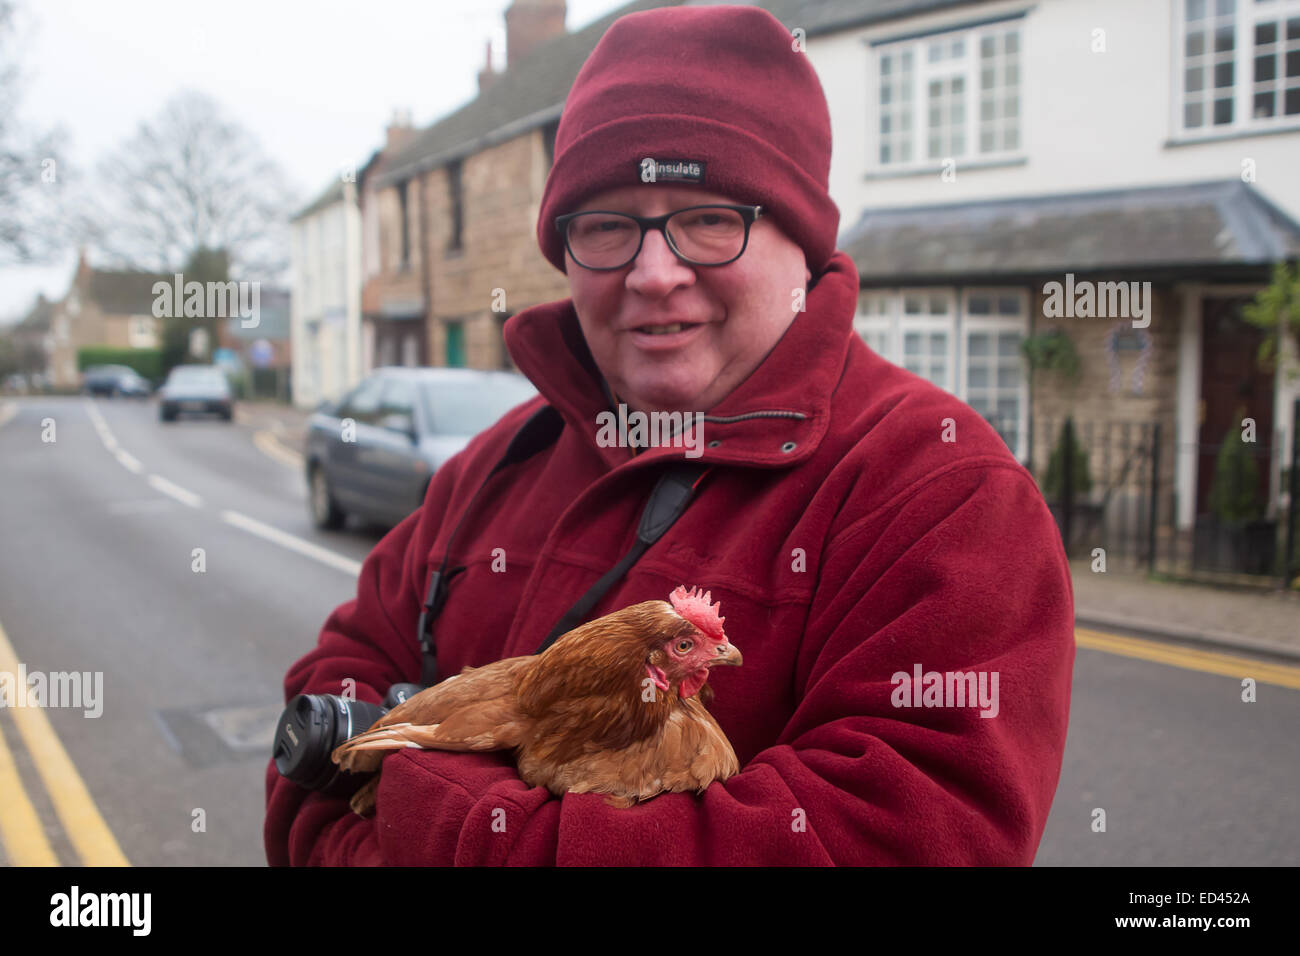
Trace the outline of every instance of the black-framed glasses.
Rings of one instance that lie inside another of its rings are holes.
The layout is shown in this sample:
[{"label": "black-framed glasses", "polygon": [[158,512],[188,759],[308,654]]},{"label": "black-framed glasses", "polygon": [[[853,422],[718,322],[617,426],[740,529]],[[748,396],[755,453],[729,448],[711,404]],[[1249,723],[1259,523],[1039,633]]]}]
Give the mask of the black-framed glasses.
[{"label": "black-framed glasses", "polygon": [[683,208],[659,217],[641,217],[614,211],[592,210],[558,216],[555,220],[556,229],[564,236],[567,249],[575,262],[587,269],[599,271],[619,269],[633,261],[640,252],[646,231],[652,229],[662,231],[670,248],[679,259],[691,265],[720,266],[736,261],[746,249],[751,225],[763,214],[763,207],[731,204],[702,204]]}]

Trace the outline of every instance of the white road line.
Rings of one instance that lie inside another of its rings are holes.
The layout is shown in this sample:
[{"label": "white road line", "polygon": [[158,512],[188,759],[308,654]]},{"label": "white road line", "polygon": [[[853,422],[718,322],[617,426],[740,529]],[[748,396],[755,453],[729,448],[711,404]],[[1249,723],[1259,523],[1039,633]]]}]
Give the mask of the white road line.
[{"label": "white road line", "polygon": [[13,402],[7,402],[0,405],[0,427],[2,427],[10,421],[17,413],[17,404]]},{"label": "white road line", "polygon": [[237,512],[224,509],[221,513],[222,520],[234,526],[329,566],[354,576],[358,576],[362,566],[361,562],[350,559],[291,534],[285,532]]},{"label": "white road line", "polygon": [[147,482],[156,490],[168,495],[184,504],[194,508],[200,508],[203,504],[200,496],[181,487],[155,474],[150,474]]},{"label": "white road line", "polygon": [[[222,510],[221,517],[226,523],[326,565],[357,577],[362,567],[360,563],[235,511]],[[92,401],[87,400],[85,404],[89,415],[102,441],[124,467],[136,474],[143,472],[142,464],[123,449],[119,448],[101,413]],[[254,442],[263,452],[285,464],[301,468],[301,456],[281,444],[269,430],[255,433]],[[154,489],[192,508],[201,508],[203,503],[201,496],[179,486],[156,474],[149,474],[147,481]]]},{"label": "white road line", "polygon": [[103,429],[107,431],[107,424],[105,420],[92,399],[88,398],[84,400],[83,404],[97,430]]},{"label": "white road line", "polygon": [[84,403],[93,425],[105,447],[110,451],[116,451],[118,444],[106,421],[92,400],[88,399]]},{"label": "white road line", "polygon": [[115,451],[115,456],[119,462],[130,471],[136,474],[140,474],[143,470],[141,463],[135,458],[123,449],[119,448]]}]

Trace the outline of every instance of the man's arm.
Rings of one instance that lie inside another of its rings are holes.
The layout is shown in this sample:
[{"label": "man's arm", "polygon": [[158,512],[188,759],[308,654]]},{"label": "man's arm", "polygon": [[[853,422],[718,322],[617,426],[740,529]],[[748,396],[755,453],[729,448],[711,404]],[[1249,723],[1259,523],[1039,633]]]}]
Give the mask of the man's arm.
[{"label": "man's arm", "polygon": [[[325,622],[316,647],[288,669],[284,684],[286,702],[298,694],[342,694],[347,680],[355,681],[355,699],[378,704],[393,683],[419,680],[421,663],[413,634],[420,598],[412,608],[413,589],[407,575],[413,540],[420,538],[434,511],[427,505],[410,515],[384,537],[365,559],[358,581],[357,597],[336,608]],[[335,798],[307,790],[279,775],[272,760],[267,769],[267,810],[264,827],[264,841],[270,865],[304,865],[378,862],[373,841],[373,821],[354,816],[346,798]],[[394,618],[406,624],[399,627]]]},{"label": "man's arm", "polygon": [[[1074,649],[1071,586],[1057,531],[1034,483],[1022,469],[992,458],[950,465],[892,504],[849,525],[826,549],[795,675],[802,701],[779,739],[726,782],[712,784],[703,795],[665,794],[630,809],[610,809],[597,794],[569,794],[560,800],[519,780],[508,755],[402,751],[387,759],[378,797],[378,841],[385,862],[408,864],[1021,864],[1032,863],[1056,788],[1065,742]],[[972,673],[976,700],[967,707],[908,686],[893,677],[921,673]]]},{"label": "man's arm", "polygon": [[[455,493],[458,508],[465,508],[464,490],[477,491],[519,428],[545,403],[537,396],[506,413],[496,425],[478,435],[436,470],[422,506],[389,532],[363,561],[355,598],[332,611],[319,636],[317,646],[291,667],[285,677],[285,702],[300,693],[341,694],[346,678],[355,682],[355,699],[379,704],[393,683],[420,681],[423,663],[415,627],[429,583],[429,558]],[[267,804],[263,839],[271,865],[337,865],[382,863],[375,835],[375,818],[363,819],[352,813],[347,800],[310,792],[279,776],[271,760],[266,771]]]}]

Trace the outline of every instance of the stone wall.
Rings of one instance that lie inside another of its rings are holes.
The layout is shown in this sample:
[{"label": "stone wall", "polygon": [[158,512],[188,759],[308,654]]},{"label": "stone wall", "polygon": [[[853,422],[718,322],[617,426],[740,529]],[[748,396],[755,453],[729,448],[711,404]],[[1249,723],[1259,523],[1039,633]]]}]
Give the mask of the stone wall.
[{"label": "stone wall", "polygon": [[424,177],[424,217],[427,224],[428,299],[430,306],[430,364],[441,365],[446,361],[447,321],[464,321],[466,362],[471,368],[498,369],[506,365],[500,330],[503,315],[512,315],[535,304],[568,297],[568,280],[543,258],[536,242],[536,222],[548,168],[540,128],[533,131],[465,158],[460,169],[463,195],[461,250],[447,251],[452,229],[451,202],[448,167],[434,169]]},{"label": "stone wall", "polygon": [[[1057,370],[1035,369],[1031,379],[1032,470],[1041,483],[1061,425],[1068,415],[1073,420],[1079,440],[1088,448],[1094,498],[1112,488],[1110,506],[1116,509],[1137,504],[1138,489],[1150,483],[1138,479],[1148,469],[1144,456],[1130,457],[1130,452],[1144,442],[1147,425],[1160,423],[1160,522],[1168,522],[1172,509],[1179,337],[1183,304],[1181,295],[1169,286],[1151,286],[1150,324],[1143,330],[1133,329],[1131,319],[1088,317],[1047,317],[1044,308],[1047,296],[1039,284],[1030,298],[1031,336],[1061,329],[1073,342],[1081,365],[1076,380]],[[1107,349],[1107,340],[1118,329],[1118,345],[1140,345],[1149,336],[1149,353],[1144,363],[1140,348]],[[1108,276],[1076,276],[1075,282],[1118,280]],[[1044,280],[1063,282],[1064,276]]]}]

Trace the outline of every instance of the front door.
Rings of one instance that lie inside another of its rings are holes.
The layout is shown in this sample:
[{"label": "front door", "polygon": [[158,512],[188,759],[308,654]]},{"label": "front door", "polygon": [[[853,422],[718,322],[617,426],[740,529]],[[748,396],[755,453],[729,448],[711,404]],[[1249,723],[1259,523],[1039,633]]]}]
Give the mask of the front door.
[{"label": "front door", "polygon": [[1272,372],[1261,371],[1257,361],[1258,351],[1267,333],[1245,322],[1241,315],[1242,307],[1250,301],[1249,297],[1217,298],[1202,298],[1201,423],[1198,440],[1197,515],[1206,514],[1219,450],[1230,429],[1241,431],[1243,418],[1253,418],[1255,423],[1255,446],[1262,514],[1268,499],[1269,465],[1273,434],[1274,381]]}]

